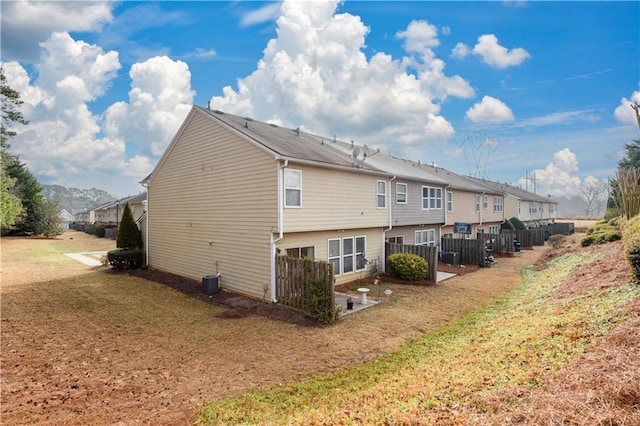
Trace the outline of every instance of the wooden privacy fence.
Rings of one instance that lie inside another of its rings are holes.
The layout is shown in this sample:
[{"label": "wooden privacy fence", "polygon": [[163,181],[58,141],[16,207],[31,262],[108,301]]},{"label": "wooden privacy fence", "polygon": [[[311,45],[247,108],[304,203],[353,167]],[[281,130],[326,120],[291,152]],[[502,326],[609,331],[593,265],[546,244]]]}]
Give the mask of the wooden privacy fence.
[{"label": "wooden privacy fence", "polygon": [[485,266],[486,248],[484,239],[443,238],[442,238],[440,248],[442,252],[454,252],[458,253],[459,264],[474,265]]},{"label": "wooden privacy fence", "polygon": [[334,280],[333,266],[331,263],[306,259],[295,258],[284,256],[276,256],[276,297],[279,303],[298,309],[304,310],[308,294],[308,285],[309,281],[314,280],[321,281],[326,288],[327,292],[330,296],[330,300],[327,300],[329,309],[335,309],[335,294],[333,290]]},{"label": "wooden privacy fence", "polygon": [[498,234],[484,233],[478,233],[477,238],[485,243],[486,248],[491,249],[494,256],[498,256],[502,252],[515,252],[515,242],[513,234],[502,233]]},{"label": "wooden privacy fence", "polygon": [[386,243],[385,245],[385,266],[386,264],[386,257],[392,254],[401,253],[411,253],[422,257],[428,262],[429,266],[428,279],[436,283],[437,279],[438,246],[422,246],[399,244]]}]

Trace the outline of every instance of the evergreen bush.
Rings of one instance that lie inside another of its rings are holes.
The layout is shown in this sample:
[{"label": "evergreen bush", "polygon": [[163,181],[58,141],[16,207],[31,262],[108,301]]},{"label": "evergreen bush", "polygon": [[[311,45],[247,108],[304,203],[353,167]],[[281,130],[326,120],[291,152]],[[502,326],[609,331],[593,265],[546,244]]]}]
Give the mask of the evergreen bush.
[{"label": "evergreen bush", "polygon": [[387,267],[390,274],[403,280],[410,281],[416,281],[425,279],[428,275],[429,271],[429,265],[428,261],[418,255],[410,253],[397,253],[387,257]]},{"label": "evergreen bush", "polygon": [[142,248],[142,238],[141,233],[134,220],[132,212],[128,201],[125,205],[123,212],[122,219],[119,224],[117,238],[116,247],[120,248],[137,249]]},{"label": "evergreen bush", "polygon": [[107,252],[107,259],[110,265],[115,269],[125,270],[130,269],[137,269],[141,267],[143,262],[143,251],[140,249],[115,249]]}]

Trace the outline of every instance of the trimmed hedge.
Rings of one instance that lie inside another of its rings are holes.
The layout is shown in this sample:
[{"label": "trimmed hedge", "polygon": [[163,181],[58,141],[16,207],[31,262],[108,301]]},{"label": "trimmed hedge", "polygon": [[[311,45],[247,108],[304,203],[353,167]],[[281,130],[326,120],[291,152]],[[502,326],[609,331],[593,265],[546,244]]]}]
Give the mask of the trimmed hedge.
[{"label": "trimmed hedge", "polygon": [[124,270],[129,269],[137,269],[141,267],[143,263],[144,255],[143,250],[139,249],[116,249],[108,252],[107,257],[110,265],[115,269],[120,269]]},{"label": "trimmed hedge", "polygon": [[636,281],[640,283],[640,216],[636,216],[626,221],[620,221],[624,247],[627,260],[632,268],[632,272]]},{"label": "trimmed hedge", "polygon": [[429,263],[423,257],[410,253],[397,253],[390,255],[387,259],[387,267],[390,274],[403,280],[410,281],[417,281],[425,279],[428,275],[429,271]]}]

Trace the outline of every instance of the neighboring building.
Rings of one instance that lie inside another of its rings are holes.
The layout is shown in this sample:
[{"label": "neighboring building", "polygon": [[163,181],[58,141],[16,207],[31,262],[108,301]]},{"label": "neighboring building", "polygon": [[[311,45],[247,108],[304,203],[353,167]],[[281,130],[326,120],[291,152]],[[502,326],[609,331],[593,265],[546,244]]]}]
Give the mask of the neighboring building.
[{"label": "neighboring building", "polygon": [[528,227],[531,228],[542,226],[554,223],[557,218],[558,208],[558,201],[554,200],[550,197],[542,196],[512,185],[479,179],[475,180],[490,186],[498,191],[502,191],[505,195],[504,202],[505,218],[509,218],[516,217]]},{"label": "neighboring building", "polygon": [[199,280],[206,275],[220,273],[222,288],[265,300],[275,300],[275,258],[277,253],[325,260],[333,263],[337,285],[370,273],[383,259],[383,233],[390,223],[389,187],[392,176],[366,163],[360,163],[331,145],[338,142],[301,131],[194,106],[153,171],[142,183],[147,188],[148,206],[144,233],[148,266]]},{"label": "neighboring building", "polygon": [[475,239],[478,233],[486,232],[494,234],[498,233],[505,218],[504,207],[504,193],[486,184],[443,168],[431,165],[422,165],[422,167],[429,168],[437,175],[448,182],[445,194],[444,208],[446,213],[446,223],[442,228],[442,235],[446,237],[467,238]]},{"label": "neighboring building", "polygon": [[146,210],[146,200],[147,196],[146,191],[135,196],[130,196],[105,204],[94,209],[95,215],[95,221],[99,223],[115,225],[121,221],[125,205],[129,203],[134,220],[137,222]]},{"label": "neighboring building", "polygon": [[61,227],[64,229],[69,229],[69,224],[74,220],[74,216],[65,209],[62,209],[59,213],[59,214],[61,221]]}]

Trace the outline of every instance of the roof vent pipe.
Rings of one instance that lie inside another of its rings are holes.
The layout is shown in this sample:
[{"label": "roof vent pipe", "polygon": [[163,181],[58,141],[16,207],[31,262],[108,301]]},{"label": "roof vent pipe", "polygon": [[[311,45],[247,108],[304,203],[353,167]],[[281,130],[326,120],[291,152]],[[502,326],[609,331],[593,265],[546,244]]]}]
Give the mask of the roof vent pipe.
[{"label": "roof vent pipe", "polygon": [[207,110],[210,110],[210,101],[211,100],[207,101]]},{"label": "roof vent pipe", "polygon": [[298,126],[295,131],[297,136],[301,135],[300,134],[300,129]]}]

